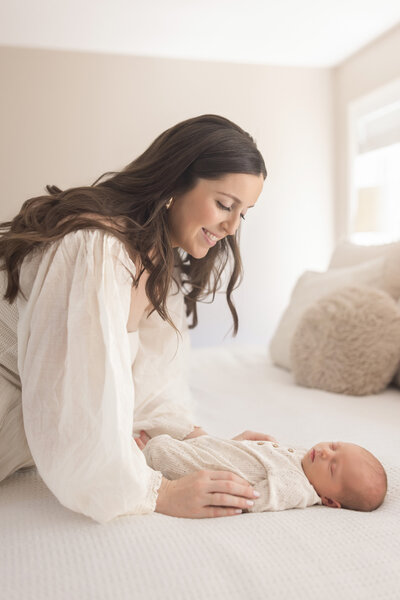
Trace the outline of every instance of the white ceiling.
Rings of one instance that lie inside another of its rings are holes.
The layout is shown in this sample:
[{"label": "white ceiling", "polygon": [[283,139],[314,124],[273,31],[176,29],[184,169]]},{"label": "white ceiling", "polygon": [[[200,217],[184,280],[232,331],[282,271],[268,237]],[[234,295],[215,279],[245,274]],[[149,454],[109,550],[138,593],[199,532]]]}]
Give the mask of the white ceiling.
[{"label": "white ceiling", "polygon": [[400,22],[400,0],[395,0],[0,0],[0,45],[49,48],[176,58],[225,61],[243,63],[330,67],[337,64]]}]

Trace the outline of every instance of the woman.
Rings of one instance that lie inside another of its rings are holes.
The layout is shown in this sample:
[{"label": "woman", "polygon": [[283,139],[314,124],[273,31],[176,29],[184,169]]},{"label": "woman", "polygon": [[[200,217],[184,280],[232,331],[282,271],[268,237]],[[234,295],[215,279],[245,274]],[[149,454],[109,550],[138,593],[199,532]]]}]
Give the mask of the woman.
[{"label": "woman", "polygon": [[[217,115],[203,115],[180,123],[161,134],[142,155],[120,172],[105,174],[91,186],[63,190],[47,185],[48,195],[27,200],[14,220],[1,224],[0,251],[2,283],[0,309],[0,481],[18,469],[35,465],[45,483],[63,505],[103,523],[124,514],[144,514],[156,511],[173,516],[204,517],[232,515],[246,506],[254,491],[247,481],[229,472],[203,471],[169,482],[149,467],[131,434],[141,431],[142,441],[164,432],[181,440],[205,434],[181,402],[186,390],[182,375],[182,336],[185,332],[185,312],[192,317],[192,328],[197,324],[196,302],[219,289],[222,272],[234,258],[226,295],[236,334],[239,321],[230,296],[242,272],[236,234],[241,220],[260,195],[266,174],[264,162],[251,137],[234,123]],[[254,438],[257,434],[245,431],[238,439]]]}]

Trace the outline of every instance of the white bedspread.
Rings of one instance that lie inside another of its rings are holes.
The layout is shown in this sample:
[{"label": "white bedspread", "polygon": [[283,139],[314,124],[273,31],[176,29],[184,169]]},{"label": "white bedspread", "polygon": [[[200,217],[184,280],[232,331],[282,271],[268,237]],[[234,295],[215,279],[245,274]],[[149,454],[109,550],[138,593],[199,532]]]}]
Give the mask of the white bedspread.
[{"label": "white bedspread", "polygon": [[47,489],[34,470],[21,471],[0,484],[0,597],[6,600],[116,600],[154,599],[171,600],[244,600],[304,600],[324,600],[399,599],[400,591],[400,391],[394,388],[374,397],[348,397],[301,388],[294,385],[290,374],[269,365],[264,349],[238,347],[193,350],[191,376],[192,388],[197,405],[198,423],[212,434],[231,437],[247,429],[270,433],[283,443],[309,445],[324,440],[346,440],[365,446],[379,457],[388,471],[389,491],[385,504],[374,513],[360,513],[319,506],[276,513],[245,514],[227,518],[194,520],[173,518],[158,514],[120,518],[106,525],[100,525],[61,506]]}]

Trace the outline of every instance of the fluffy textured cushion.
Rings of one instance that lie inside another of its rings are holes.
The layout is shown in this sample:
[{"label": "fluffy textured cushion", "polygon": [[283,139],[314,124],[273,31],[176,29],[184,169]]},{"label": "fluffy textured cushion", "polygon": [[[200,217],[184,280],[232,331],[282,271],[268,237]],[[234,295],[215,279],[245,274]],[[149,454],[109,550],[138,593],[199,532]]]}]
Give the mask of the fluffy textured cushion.
[{"label": "fluffy textured cushion", "polygon": [[270,353],[272,361],[275,365],[291,370],[290,351],[290,346],[298,324],[305,311],[323,296],[349,285],[368,285],[374,288],[387,290],[387,283],[385,275],[385,257],[381,256],[370,261],[351,267],[340,269],[333,269],[326,272],[320,272],[306,271],[299,279],[292,293],[289,304],[282,316],[275,333],[270,344]]},{"label": "fluffy textured cushion", "polygon": [[[352,243],[346,240],[338,243],[332,255],[328,269],[334,269],[353,266],[374,258],[385,257],[385,289],[396,299],[400,298],[400,241],[387,244],[365,246]],[[394,378],[393,383],[400,388],[400,367]],[[400,299],[398,301],[400,308]]]},{"label": "fluffy textured cushion", "polygon": [[317,388],[332,392],[356,395],[366,395],[380,392],[390,383],[398,367],[400,360],[400,309],[396,303],[387,293],[367,287],[358,286],[344,288],[322,298],[305,312],[295,332],[291,347],[291,362],[296,383],[308,387]]}]

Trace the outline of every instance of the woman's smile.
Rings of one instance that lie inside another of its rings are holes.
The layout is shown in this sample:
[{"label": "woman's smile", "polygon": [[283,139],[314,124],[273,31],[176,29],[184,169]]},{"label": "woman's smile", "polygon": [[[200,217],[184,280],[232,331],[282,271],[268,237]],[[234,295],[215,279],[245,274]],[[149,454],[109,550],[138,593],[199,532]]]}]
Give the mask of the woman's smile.
[{"label": "woman's smile", "polygon": [[210,246],[214,246],[219,239],[222,239],[213,234],[208,230],[206,228],[202,227],[202,232],[207,242]]}]

